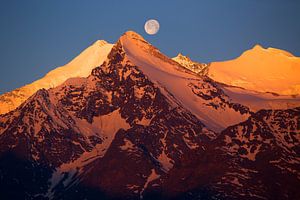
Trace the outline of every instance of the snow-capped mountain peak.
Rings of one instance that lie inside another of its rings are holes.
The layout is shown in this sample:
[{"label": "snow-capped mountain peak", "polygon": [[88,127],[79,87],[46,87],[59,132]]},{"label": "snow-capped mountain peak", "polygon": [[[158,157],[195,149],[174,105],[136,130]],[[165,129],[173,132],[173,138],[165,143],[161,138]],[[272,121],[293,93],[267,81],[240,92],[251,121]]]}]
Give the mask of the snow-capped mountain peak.
[{"label": "snow-capped mountain peak", "polygon": [[[125,51],[127,56],[133,63],[138,64],[138,66],[142,66],[146,65],[156,69],[162,71],[166,72],[170,74],[174,73],[178,75],[179,74],[185,77],[188,76],[192,76],[186,73],[187,71],[180,65],[162,53],[155,47],[145,40],[142,36],[137,33],[133,31],[128,31],[120,37],[119,41]],[[193,74],[192,77],[196,77]],[[142,61],[142,63],[138,62]]]},{"label": "snow-capped mountain peak", "polygon": [[133,39],[146,41],[141,35],[136,32],[132,30],[129,30],[125,32],[121,37],[122,38],[124,37]]},{"label": "snow-capped mountain peak", "polygon": [[96,43],[95,41],[93,45],[103,46],[107,44],[108,44],[108,42],[104,40],[97,40]]},{"label": "snow-capped mountain peak", "polygon": [[300,81],[299,77],[300,73],[300,57],[296,57],[286,51],[273,48],[264,48],[260,45],[256,45],[251,49],[246,51],[237,58],[232,60],[221,62],[212,62],[209,68],[209,76],[216,81],[229,85],[241,87],[250,90],[262,92],[270,92],[285,95],[296,95],[300,94]]},{"label": "snow-capped mountain peak", "polygon": [[270,47],[266,48],[265,49],[262,45],[258,44],[255,44],[253,48],[247,51],[248,53],[251,52],[255,54],[255,53],[260,54],[264,53],[273,54],[273,56],[274,56],[281,54],[282,56],[293,57],[295,56],[291,53],[287,51],[280,49]]},{"label": "snow-capped mountain peak", "polygon": [[110,44],[103,40],[98,40],[82,52],[76,57],[67,64],[63,66],[56,68],[48,73],[42,78],[34,82],[12,91],[1,95],[0,98],[0,114],[6,113],[16,108],[17,107],[38,90],[43,88],[48,89],[57,86],[61,84],[69,78],[74,77],[87,77],[95,67],[100,66],[106,58],[111,49],[114,44]]},{"label": "snow-capped mountain peak", "polygon": [[198,74],[202,74],[206,73],[206,70],[205,70],[208,66],[210,64],[201,63],[194,61],[193,61],[187,56],[182,55],[184,54],[179,53],[177,56],[172,58],[173,60],[177,62],[181,65],[190,70]]},{"label": "snow-capped mountain peak", "polygon": [[191,59],[187,56],[185,56],[181,53],[177,53],[179,54],[175,57],[174,56],[174,60],[176,58],[182,60],[189,61],[190,63]]}]

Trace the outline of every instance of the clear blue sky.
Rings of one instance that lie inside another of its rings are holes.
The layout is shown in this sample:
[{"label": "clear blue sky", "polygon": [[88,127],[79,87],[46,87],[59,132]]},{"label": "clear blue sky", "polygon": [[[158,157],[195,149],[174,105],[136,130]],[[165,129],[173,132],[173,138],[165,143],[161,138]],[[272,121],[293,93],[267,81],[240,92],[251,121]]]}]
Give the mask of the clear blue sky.
[{"label": "clear blue sky", "polygon": [[[287,50],[300,57],[300,0],[0,0],[0,94],[38,79],[52,69],[65,64],[93,42],[99,39],[115,42],[123,32],[130,29],[139,33],[163,52],[169,56],[174,56],[179,52],[188,55],[194,60],[206,62],[230,59],[235,57],[245,50],[258,43],[266,47],[270,46]],[[143,29],[144,22],[150,18],[155,18],[160,22],[161,28],[156,36],[147,36]]]}]

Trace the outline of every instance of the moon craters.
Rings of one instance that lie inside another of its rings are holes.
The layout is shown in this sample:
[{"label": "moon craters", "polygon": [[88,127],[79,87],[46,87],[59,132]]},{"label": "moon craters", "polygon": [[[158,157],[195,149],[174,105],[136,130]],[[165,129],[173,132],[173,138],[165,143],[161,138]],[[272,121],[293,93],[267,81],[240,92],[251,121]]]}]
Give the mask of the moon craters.
[{"label": "moon craters", "polygon": [[156,34],[159,30],[160,26],[158,21],[154,19],[151,19],[149,20],[145,23],[144,28],[147,34],[148,33],[149,35],[153,35]]}]

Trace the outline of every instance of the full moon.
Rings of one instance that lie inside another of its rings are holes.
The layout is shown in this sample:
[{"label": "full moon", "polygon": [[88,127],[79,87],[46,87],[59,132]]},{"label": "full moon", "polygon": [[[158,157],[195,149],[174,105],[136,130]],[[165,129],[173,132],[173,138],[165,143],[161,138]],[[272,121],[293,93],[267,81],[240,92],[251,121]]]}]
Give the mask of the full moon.
[{"label": "full moon", "polygon": [[159,30],[160,26],[158,21],[153,19],[148,20],[145,24],[144,27],[144,28],[147,34],[148,33],[149,35],[153,35],[156,34]]}]

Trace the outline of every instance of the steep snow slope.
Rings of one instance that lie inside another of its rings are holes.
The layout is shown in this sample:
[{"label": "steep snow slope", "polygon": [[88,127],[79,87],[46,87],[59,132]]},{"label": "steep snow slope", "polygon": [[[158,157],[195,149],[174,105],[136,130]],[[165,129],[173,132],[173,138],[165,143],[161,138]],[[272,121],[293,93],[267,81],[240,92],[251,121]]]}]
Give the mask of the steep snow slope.
[{"label": "steep snow slope", "polygon": [[[159,85],[164,90],[171,93],[175,99],[196,116],[207,126],[212,130],[219,131],[230,125],[235,124],[244,120],[249,116],[249,113],[232,107],[229,102],[223,99],[221,91],[219,91],[214,84],[202,79],[194,73],[189,70],[188,71],[183,67],[173,60],[164,55],[157,49],[144,40],[141,36],[132,31],[128,31],[119,39],[126,53],[127,58],[136,65],[155,83]],[[224,107],[214,106],[221,104],[223,100],[227,102]],[[201,87],[203,87],[205,94],[201,91],[197,91]],[[222,117],[226,114],[226,118]],[[237,104],[236,107],[240,107]]]},{"label": "steep snow slope", "polygon": [[57,68],[51,71],[42,78],[32,83],[4,94],[0,96],[0,114],[6,113],[16,108],[17,107],[38,90],[43,88],[48,89],[59,85],[69,78],[74,77],[87,77],[91,73],[92,69],[96,67],[101,65],[106,58],[111,49],[113,45],[106,42],[107,41],[99,40],[92,45],[86,49],[79,55],[69,63],[63,66]]},{"label": "steep snow slope", "polygon": [[233,60],[221,62],[214,62],[210,64],[208,75],[213,79],[219,82],[234,86],[236,86],[251,90],[262,92],[271,92],[286,95],[295,95],[300,94],[300,58],[294,56],[288,52],[282,50],[271,48],[266,49],[258,45],[253,48],[245,52],[239,57]]},{"label": "steep snow slope", "polygon": [[300,96],[281,95],[277,95],[272,93],[259,92],[248,90],[242,88],[229,86],[225,85],[220,85],[220,87],[228,97],[234,101],[234,102],[238,102],[243,105],[246,106],[251,109],[251,111],[255,112],[262,109],[289,109],[293,108],[298,107],[300,106]]}]

